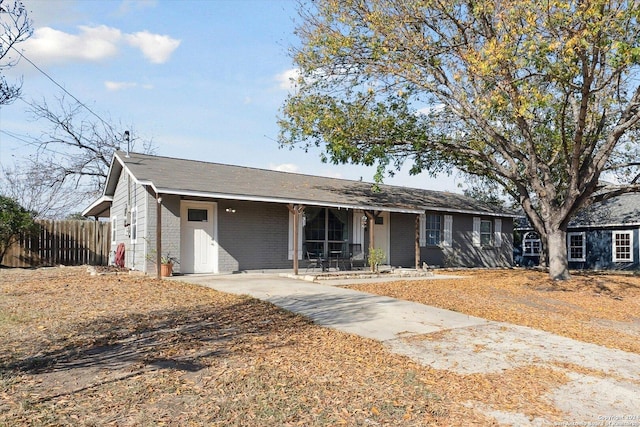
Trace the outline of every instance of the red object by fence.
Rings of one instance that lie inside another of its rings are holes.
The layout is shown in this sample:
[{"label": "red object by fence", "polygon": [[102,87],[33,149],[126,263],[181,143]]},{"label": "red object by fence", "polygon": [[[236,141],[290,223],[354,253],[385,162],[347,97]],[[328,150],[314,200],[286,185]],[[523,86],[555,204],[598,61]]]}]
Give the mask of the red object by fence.
[{"label": "red object by fence", "polygon": [[117,247],[115,257],[115,265],[119,267],[123,268],[125,263],[125,247],[124,243],[120,243]]}]

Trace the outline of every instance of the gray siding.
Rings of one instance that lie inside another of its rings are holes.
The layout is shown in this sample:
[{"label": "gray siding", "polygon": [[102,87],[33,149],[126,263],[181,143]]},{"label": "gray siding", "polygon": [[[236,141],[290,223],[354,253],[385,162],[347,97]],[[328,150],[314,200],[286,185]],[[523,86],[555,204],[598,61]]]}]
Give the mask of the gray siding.
[{"label": "gray siding", "polygon": [[[453,219],[453,253],[450,261],[453,267],[456,265],[464,267],[507,267],[513,265],[513,223],[511,219],[507,218],[502,218],[502,245],[499,247],[477,247],[473,246],[473,215],[456,215]],[[495,217],[480,217],[483,219],[489,219],[495,222]]]},{"label": "gray siding", "polygon": [[[451,248],[443,248],[442,245],[420,247],[420,265],[425,261],[429,266],[452,267],[508,267],[513,265],[513,220],[509,218],[502,218],[502,243],[500,247],[474,247],[472,242],[473,226],[473,215],[459,215],[453,215],[453,224],[452,231],[453,243]],[[390,224],[390,234],[391,238],[390,247],[390,265],[401,267],[415,267],[415,215],[407,214],[392,214]],[[495,223],[495,218],[490,217],[482,219],[490,219]],[[442,236],[444,239],[444,229]]]},{"label": "gray siding", "polygon": [[[181,234],[180,225],[180,196],[162,194],[162,207],[161,211],[162,229],[161,251],[162,255],[174,258],[179,262],[174,264],[173,271],[179,273],[180,271],[180,238]],[[146,240],[148,247],[148,254],[146,262],[146,272],[150,274],[154,274],[157,268],[156,263],[157,258],[156,243],[157,205],[156,196],[149,187],[146,192],[147,212],[147,217]]]},{"label": "gray siding", "polygon": [[[426,262],[429,266],[450,267],[508,267],[513,265],[513,218],[502,218],[502,244],[498,247],[474,247],[473,242],[473,215],[454,214],[453,218],[452,231],[452,246],[446,249],[441,246],[429,246],[421,247],[421,262]],[[485,219],[490,219],[495,226],[495,217],[481,217]]]},{"label": "gray siding", "polygon": [[417,215],[413,214],[392,214],[390,218],[390,265],[398,267],[415,268],[415,223]]},{"label": "gray siding", "polygon": [[[219,268],[220,272],[251,270],[292,268],[292,260],[288,260],[289,212],[286,205],[270,203],[223,201],[218,201]],[[226,212],[226,208],[233,208],[235,212]]]},{"label": "gray siding", "polygon": [[[113,263],[116,249],[119,243],[125,243],[125,266],[131,269],[140,270],[144,271],[145,267],[147,245],[145,239],[147,218],[147,194],[144,187],[135,183],[134,179],[124,172],[120,174],[114,194],[114,198],[111,209],[111,218],[116,217],[116,241],[112,242],[110,259]],[[125,220],[126,218],[130,223],[132,210],[137,212],[137,238],[135,242],[131,240],[131,225],[126,225]]]},{"label": "gray siding", "polygon": [[[285,204],[209,199],[217,204],[218,270],[222,272],[292,268],[292,261],[288,257],[289,211]],[[504,267],[512,265],[512,236],[513,224],[511,218],[502,218],[502,245],[498,248],[477,248],[472,245],[473,215],[453,215],[453,246],[447,250],[439,246],[420,247],[420,263],[425,262],[431,266]],[[416,215],[393,213],[390,217],[390,264],[397,267],[415,267],[415,227]],[[179,196],[163,195],[162,208],[162,254],[180,259],[180,208],[181,200]],[[155,273],[156,204],[154,192],[144,189],[144,216],[139,216],[140,232],[144,229],[147,247],[146,270],[150,275]],[[368,233],[365,233],[364,249],[368,246]],[[174,266],[174,272],[181,272],[179,263]],[[148,225],[142,228],[142,218]],[[227,213],[227,208],[235,211]]]},{"label": "gray siding", "polygon": [[156,223],[157,209],[155,195],[150,186],[145,187],[147,196],[145,238],[148,246],[147,251],[147,255],[145,269],[146,273],[153,275],[156,273]]},{"label": "gray siding", "polygon": [[[248,270],[292,268],[292,261],[287,259],[288,251],[288,210],[285,205],[251,202],[239,202],[223,200],[206,200],[210,202],[217,202],[217,220],[219,253],[218,254],[218,268],[220,272],[230,272]],[[180,210],[181,200],[179,196],[162,195],[162,254],[174,257],[179,261],[174,266],[174,272],[180,273],[180,243],[181,233]],[[147,202],[148,222],[146,239],[149,247],[149,254],[146,267],[149,274],[156,272],[156,216],[157,208],[154,194],[149,190]],[[235,213],[226,212],[227,208],[235,209]]]}]

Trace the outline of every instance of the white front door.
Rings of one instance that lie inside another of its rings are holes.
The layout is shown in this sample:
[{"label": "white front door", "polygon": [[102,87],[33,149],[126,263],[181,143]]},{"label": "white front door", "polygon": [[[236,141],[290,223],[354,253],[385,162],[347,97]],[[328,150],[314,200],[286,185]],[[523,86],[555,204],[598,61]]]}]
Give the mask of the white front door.
[{"label": "white front door", "polygon": [[384,211],[375,219],[374,234],[374,248],[379,249],[383,251],[385,255],[385,259],[384,263],[389,263],[389,249],[390,251],[389,241],[390,239],[389,212]]},{"label": "white front door", "polygon": [[183,273],[217,273],[218,266],[217,263],[218,254],[217,247],[217,228],[216,224],[217,214],[217,207],[215,203],[187,201],[181,201],[181,248],[180,271]]}]

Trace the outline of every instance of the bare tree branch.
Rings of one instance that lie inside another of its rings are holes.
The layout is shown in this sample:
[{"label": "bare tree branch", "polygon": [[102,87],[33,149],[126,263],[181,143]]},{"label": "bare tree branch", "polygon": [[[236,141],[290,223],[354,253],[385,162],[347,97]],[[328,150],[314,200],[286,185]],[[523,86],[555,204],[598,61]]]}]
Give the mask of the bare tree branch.
[{"label": "bare tree branch", "polygon": [[22,84],[22,79],[20,82],[13,84],[8,83],[4,75],[2,75],[2,70],[13,67],[18,63],[20,56],[15,57],[10,54],[11,50],[17,51],[16,45],[28,39],[33,33],[32,23],[22,2],[18,0],[12,2],[8,0],[0,0],[0,105],[7,105],[11,103],[16,99],[20,97]]},{"label": "bare tree branch", "polygon": [[[93,114],[87,114],[83,105],[76,103],[68,104],[62,96],[57,101],[54,109],[45,101],[31,103],[29,111],[36,120],[43,120],[49,124],[49,130],[40,136],[36,156],[20,163],[11,168],[5,167],[2,174],[4,183],[2,190],[17,200],[24,206],[37,212],[39,216],[48,218],[63,217],[78,211],[98,197],[103,189],[114,152],[126,146],[123,127],[110,124],[104,121],[96,122]],[[132,150],[139,146],[140,152],[153,153],[152,141],[143,141],[134,135],[130,142]]]}]

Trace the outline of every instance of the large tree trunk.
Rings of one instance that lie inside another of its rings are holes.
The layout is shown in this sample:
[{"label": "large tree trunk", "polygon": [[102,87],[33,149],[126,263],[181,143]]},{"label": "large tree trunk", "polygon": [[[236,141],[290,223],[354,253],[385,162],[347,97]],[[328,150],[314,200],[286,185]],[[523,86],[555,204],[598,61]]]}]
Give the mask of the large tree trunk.
[{"label": "large tree trunk", "polygon": [[539,267],[541,267],[545,269],[547,269],[549,264],[548,247],[548,242],[547,237],[544,233],[539,233],[539,234],[541,241],[541,245],[539,257]]},{"label": "large tree trunk", "polygon": [[570,279],[568,264],[566,237],[566,231],[558,229],[548,233],[547,238],[548,245],[547,250],[550,277],[554,280],[566,280]]}]

